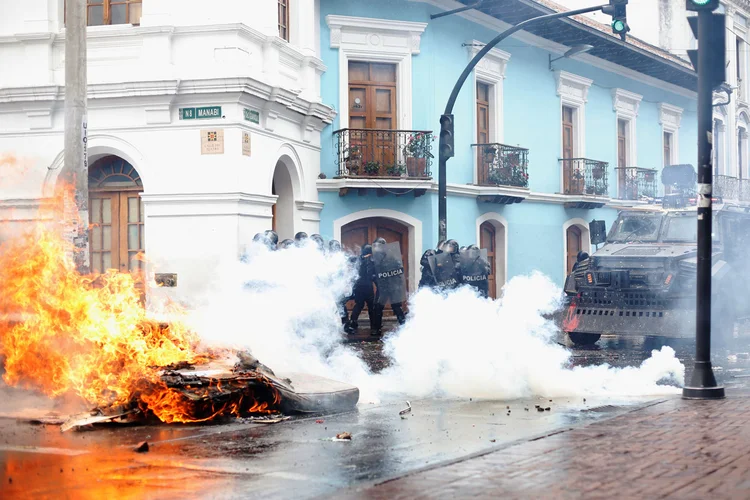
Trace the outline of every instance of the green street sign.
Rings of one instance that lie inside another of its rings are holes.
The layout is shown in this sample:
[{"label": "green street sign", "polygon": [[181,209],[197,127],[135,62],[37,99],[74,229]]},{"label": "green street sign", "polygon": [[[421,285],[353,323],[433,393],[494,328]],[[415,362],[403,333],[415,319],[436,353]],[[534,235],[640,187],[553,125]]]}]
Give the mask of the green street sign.
[{"label": "green street sign", "polygon": [[243,108],[244,119],[253,123],[258,124],[259,124],[260,120],[259,112],[245,108]]},{"label": "green street sign", "polygon": [[222,118],[222,113],[221,106],[204,106],[206,107],[184,108],[180,108],[180,119],[184,120],[199,119],[203,119]]}]

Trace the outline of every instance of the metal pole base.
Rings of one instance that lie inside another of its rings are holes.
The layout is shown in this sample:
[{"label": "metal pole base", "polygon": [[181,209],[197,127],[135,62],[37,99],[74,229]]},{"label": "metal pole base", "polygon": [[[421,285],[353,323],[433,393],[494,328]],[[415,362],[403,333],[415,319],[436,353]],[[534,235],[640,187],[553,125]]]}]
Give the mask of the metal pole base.
[{"label": "metal pole base", "polygon": [[710,361],[702,362],[696,360],[691,380],[690,385],[683,388],[683,399],[721,399],[725,398],[725,391],[723,386],[718,386],[714,375]]}]

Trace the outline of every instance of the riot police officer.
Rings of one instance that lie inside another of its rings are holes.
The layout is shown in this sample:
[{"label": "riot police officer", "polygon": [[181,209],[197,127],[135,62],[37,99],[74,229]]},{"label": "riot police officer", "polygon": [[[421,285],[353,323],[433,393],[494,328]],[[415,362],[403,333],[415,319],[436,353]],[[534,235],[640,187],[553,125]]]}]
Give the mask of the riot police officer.
[{"label": "riot police officer", "polygon": [[294,241],[290,239],[285,239],[278,244],[278,249],[282,250],[285,249],[292,247],[294,245]]},{"label": "riot police officer", "polygon": [[308,238],[308,237],[307,233],[303,232],[298,232],[297,234],[296,232],[294,239],[297,245],[302,245]]},{"label": "riot police officer", "polygon": [[421,277],[418,286],[419,289],[426,287],[431,288],[436,285],[435,278],[429,263],[429,257],[430,257],[436,254],[435,250],[430,249],[426,250],[420,260],[421,270]]},{"label": "riot police officer", "polygon": [[[385,297],[380,289],[380,287],[376,286],[375,305],[377,309],[377,323],[376,328],[373,332],[373,335],[379,335],[382,331],[382,322],[385,305],[383,302],[386,297]],[[400,302],[391,302],[391,307],[400,325],[405,324],[405,314],[403,310],[403,303],[399,301]],[[387,242],[384,238],[380,237],[373,242],[373,252],[377,251],[378,247],[384,246]]]},{"label": "riot police officer", "polygon": [[352,310],[350,319],[345,330],[350,334],[354,334],[358,328],[358,319],[363,309],[365,304],[367,305],[371,330],[374,332],[378,329],[378,315],[379,311],[374,301],[373,280],[374,273],[372,261],[372,245],[364,245],[361,250],[358,262],[358,277],[353,288],[353,297],[355,304]]}]

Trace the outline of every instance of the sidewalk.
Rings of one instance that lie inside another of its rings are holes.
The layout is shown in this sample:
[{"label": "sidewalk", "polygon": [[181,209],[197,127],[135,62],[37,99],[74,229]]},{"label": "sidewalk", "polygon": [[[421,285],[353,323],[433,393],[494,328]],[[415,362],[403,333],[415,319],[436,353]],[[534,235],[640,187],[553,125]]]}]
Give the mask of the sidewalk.
[{"label": "sidewalk", "polygon": [[730,391],[726,399],[718,401],[686,401],[676,397],[576,429],[572,429],[444,466],[430,469],[376,485],[341,492],[340,498],[410,499],[415,498],[591,498],[750,498],[750,391]]}]

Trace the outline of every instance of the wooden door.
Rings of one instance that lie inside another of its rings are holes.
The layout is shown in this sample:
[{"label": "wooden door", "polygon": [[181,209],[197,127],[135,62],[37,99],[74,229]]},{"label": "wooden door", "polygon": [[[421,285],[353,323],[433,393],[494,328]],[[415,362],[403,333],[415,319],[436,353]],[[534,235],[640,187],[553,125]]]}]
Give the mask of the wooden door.
[{"label": "wooden door", "polygon": [[[477,139],[477,144],[488,144],[490,139],[489,101],[489,85],[477,81],[476,92]],[[481,185],[487,184],[489,173],[488,169],[489,165],[484,151],[484,147],[480,146],[477,149],[478,183]]]},{"label": "wooden door", "polygon": [[350,132],[350,148],[356,147],[362,163],[377,162],[380,166],[379,175],[385,175],[386,168],[395,164],[398,160],[395,135],[389,132],[397,129],[396,90],[396,65],[392,64],[357,62],[349,62],[349,129],[355,129]]},{"label": "wooden door", "polygon": [[[407,291],[408,290],[410,281],[409,276],[409,269],[408,262],[409,250],[408,227],[390,219],[380,218],[368,218],[349,223],[342,228],[341,241],[343,247],[358,256],[362,247],[367,244],[372,244],[373,241],[379,237],[384,237],[387,243],[398,242],[400,245],[406,280]],[[346,305],[350,309],[353,305],[353,301]],[[390,310],[389,306],[386,311]]]},{"label": "wooden door", "polygon": [[102,273],[109,269],[113,269],[123,272],[141,272],[144,268],[143,256],[144,248],[144,229],[143,204],[137,191],[121,191],[119,192],[91,192],[90,197],[90,214],[92,226],[90,241],[91,267],[93,273]]},{"label": "wooden door", "polygon": [[567,273],[569,274],[572,272],[573,266],[576,262],[578,253],[583,249],[582,242],[582,232],[580,228],[576,226],[572,226],[567,229],[566,237],[567,243],[566,242],[567,250],[566,248],[567,256]]},{"label": "wooden door", "polygon": [[487,256],[490,266],[490,273],[488,281],[489,291],[489,296],[494,299],[497,298],[496,293],[497,289],[496,284],[496,229],[490,222],[484,222],[480,227],[480,248],[487,250]]},{"label": "wooden door", "polygon": [[[575,132],[573,118],[574,109],[563,105],[562,112],[562,125],[563,159],[570,159],[574,158],[574,136]],[[579,182],[573,178],[573,173],[575,169],[574,161],[563,162],[564,193],[578,193]]]}]

